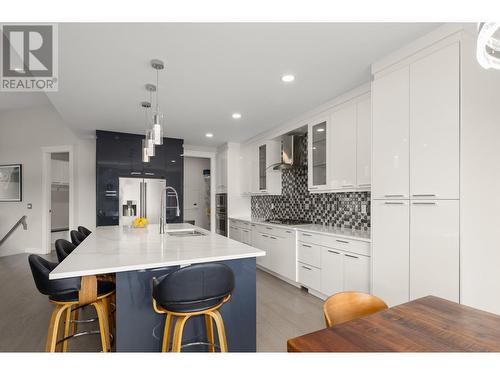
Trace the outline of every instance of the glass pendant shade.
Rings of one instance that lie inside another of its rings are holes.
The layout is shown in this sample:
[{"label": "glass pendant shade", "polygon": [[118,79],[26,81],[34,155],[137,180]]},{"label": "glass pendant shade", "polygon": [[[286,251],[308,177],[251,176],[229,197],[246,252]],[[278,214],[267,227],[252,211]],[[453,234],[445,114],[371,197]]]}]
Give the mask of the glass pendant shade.
[{"label": "glass pendant shade", "polygon": [[151,130],[147,130],[146,133],[146,144],[147,152],[149,157],[155,156],[155,146],[153,136],[153,131]]},{"label": "glass pendant shade", "polygon": [[142,139],[142,160],[144,163],[148,163],[150,161],[150,157],[149,157],[147,144],[146,139]]},{"label": "glass pendant shade", "polygon": [[161,114],[157,113],[153,115],[153,125],[152,129],[153,135],[153,140],[155,145],[162,145],[163,143],[163,128],[161,124]]}]

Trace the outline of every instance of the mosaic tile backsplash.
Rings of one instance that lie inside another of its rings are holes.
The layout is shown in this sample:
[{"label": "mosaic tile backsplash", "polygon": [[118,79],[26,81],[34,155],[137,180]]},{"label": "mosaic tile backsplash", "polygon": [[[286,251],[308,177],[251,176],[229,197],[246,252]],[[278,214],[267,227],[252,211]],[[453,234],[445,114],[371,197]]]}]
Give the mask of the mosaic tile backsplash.
[{"label": "mosaic tile backsplash", "polygon": [[[328,193],[320,193],[310,194],[307,185],[307,165],[282,171],[282,195],[251,196],[251,212],[252,218],[262,220],[284,218],[310,221],[317,224],[331,225],[337,227],[362,230],[370,230],[370,192]],[[301,149],[303,160],[307,160],[307,139],[304,139]]]}]

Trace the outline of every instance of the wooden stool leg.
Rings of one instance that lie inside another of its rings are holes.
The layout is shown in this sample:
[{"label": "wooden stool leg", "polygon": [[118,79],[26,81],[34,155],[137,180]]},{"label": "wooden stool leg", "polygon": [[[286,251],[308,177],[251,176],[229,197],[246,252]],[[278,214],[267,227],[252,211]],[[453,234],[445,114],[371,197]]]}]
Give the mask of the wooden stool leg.
[{"label": "wooden stool leg", "polygon": [[214,333],[213,326],[212,317],[208,315],[204,315],[207,335],[207,342],[210,344],[209,349],[210,352],[215,352],[215,348]]},{"label": "wooden stool leg", "polygon": [[227,340],[226,338],[224,325],[222,317],[218,310],[207,313],[214,319],[217,329],[219,341],[220,351],[223,352],[227,352]]},{"label": "wooden stool leg", "polygon": [[102,349],[103,352],[107,352],[110,350],[109,339],[109,334],[107,317],[105,312],[105,308],[103,306],[103,300],[98,301],[93,303],[92,304],[96,310],[98,318],[101,339]]},{"label": "wooden stool leg", "polygon": [[[64,327],[64,333],[63,338],[65,338],[69,336],[70,332],[71,321],[72,313],[71,308],[72,310],[72,306],[70,306],[66,309],[66,313],[64,314],[65,318]],[[62,344],[62,350],[63,352],[67,352],[68,344],[68,340],[64,340]]]},{"label": "wooden stool leg", "polygon": [[189,316],[181,316],[176,319],[174,333],[173,341],[172,352],[181,352],[182,341],[183,331],[185,324],[189,318]]},{"label": "wooden stool leg", "polygon": [[46,352],[56,352],[56,344],[58,337],[60,320],[63,313],[66,307],[65,305],[55,305],[54,309],[52,313],[50,323],[49,322],[48,334],[46,344]]},{"label": "wooden stool leg", "polygon": [[165,324],[163,336],[162,351],[163,352],[168,352],[170,348],[170,330],[173,316],[170,314],[166,314]]}]

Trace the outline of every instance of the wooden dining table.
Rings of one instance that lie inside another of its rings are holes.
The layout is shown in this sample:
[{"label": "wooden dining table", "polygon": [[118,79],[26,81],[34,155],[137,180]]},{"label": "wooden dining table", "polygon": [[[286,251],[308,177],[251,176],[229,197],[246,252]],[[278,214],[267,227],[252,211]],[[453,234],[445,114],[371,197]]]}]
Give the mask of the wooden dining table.
[{"label": "wooden dining table", "polygon": [[331,328],[327,328],[288,340],[287,345],[288,352],[500,352],[500,316],[433,296],[427,296],[379,312],[365,317],[352,320],[335,326]]}]

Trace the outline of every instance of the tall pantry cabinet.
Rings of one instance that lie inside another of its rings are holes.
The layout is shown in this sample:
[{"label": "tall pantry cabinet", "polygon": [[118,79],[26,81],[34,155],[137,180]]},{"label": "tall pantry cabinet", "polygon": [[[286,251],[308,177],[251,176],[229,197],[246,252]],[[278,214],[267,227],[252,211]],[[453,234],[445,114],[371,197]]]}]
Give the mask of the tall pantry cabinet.
[{"label": "tall pantry cabinet", "polygon": [[391,306],[428,295],[433,295],[458,302],[460,298],[459,257],[459,243],[460,93],[460,41],[453,37],[384,67],[377,65],[372,84],[372,140],[373,178],[372,183],[373,293],[383,299]]}]

